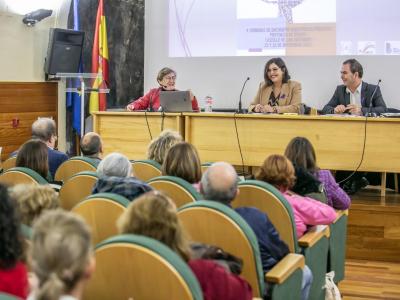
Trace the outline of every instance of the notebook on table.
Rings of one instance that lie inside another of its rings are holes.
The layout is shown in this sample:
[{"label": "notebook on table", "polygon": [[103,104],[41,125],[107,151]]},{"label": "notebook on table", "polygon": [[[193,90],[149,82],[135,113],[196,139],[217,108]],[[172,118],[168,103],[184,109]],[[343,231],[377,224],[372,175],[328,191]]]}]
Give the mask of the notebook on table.
[{"label": "notebook on table", "polygon": [[192,112],[192,105],[191,101],[190,92],[188,91],[160,91],[160,107],[162,107],[162,111],[167,112]]}]

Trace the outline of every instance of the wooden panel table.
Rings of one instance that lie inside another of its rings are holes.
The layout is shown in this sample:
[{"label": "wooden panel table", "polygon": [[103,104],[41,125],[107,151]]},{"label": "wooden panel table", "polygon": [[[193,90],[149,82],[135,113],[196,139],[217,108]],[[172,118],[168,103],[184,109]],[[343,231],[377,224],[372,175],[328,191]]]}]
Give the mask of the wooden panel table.
[{"label": "wooden panel table", "polygon": [[[341,170],[355,170],[361,159],[364,140],[365,118],[357,117],[323,116],[271,115],[251,114],[235,115],[231,113],[184,113],[185,119],[185,140],[193,144],[198,150],[202,161],[226,161],[235,165],[242,165],[235,129],[235,118],[237,123],[237,130],[243,155],[244,165],[251,166],[260,166],[265,158],[271,154],[283,154],[288,143],[293,137],[300,136],[307,137],[313,144],[317,153],[317,163],[322,169]],[[365,153],[363,162],[359,170],[381,172],[400,172],[400,119],[374,118],[369,118],[367,124],[367,135]]]},{"label": "wooden panel table", "polygon": [[179,113],[167,113],[163,114],[159,113],[129,112],[95,112],[93,115],[93,130],[101,135],[104,145],[104,155],[116,151],[127,155],[129,159],[142,159],[146,158],[147,147],[151,140],[150,131],[153,138],[157,137],[163,129],[171,129],[177,131],[184,136],[183,116]]}]

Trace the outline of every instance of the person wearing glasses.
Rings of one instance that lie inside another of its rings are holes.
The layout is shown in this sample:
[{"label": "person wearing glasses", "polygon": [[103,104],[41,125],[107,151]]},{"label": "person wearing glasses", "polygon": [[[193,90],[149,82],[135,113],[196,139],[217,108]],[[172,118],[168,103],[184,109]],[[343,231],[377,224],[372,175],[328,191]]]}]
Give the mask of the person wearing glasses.
[{"label": "person wearing glasses", "polygon": [[[148,93],[141,97],[137,99],[130,102],[125,108],[129,111],[147,110],[151,107],[155,111],[159,110],[160,105],[160,91],[176,91],[176,86],[175,88],[177,73],[172,69],[167,67],[163,67],[159,72],[157,76],[157,81],[160,87],[151,89]],[[192,107],[193,111],[199,111],[198,103],[196,98],[191,92],[192,103]]]},{"label": "person wearing glasses", "polygon": [[301,85],[299,82],[291,80],[289,73],[284,61],[280,58],[272,58],[266,63],[264,71],[264,81],[260,83],[257,93],[249,107],[247,112],[266,113],[300,113],[301,99],[302,101],[301,90]]}]

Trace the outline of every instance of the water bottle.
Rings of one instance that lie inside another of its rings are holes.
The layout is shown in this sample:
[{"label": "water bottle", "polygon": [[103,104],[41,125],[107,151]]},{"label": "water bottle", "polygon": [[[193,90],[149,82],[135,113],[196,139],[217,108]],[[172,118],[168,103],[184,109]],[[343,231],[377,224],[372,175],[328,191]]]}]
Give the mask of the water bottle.
[{"label": "water bottle", "polygon": [[207,112],[212,112],[213,98],[210,96],[206,96],[205,99],[205,107],[204,111]]}]

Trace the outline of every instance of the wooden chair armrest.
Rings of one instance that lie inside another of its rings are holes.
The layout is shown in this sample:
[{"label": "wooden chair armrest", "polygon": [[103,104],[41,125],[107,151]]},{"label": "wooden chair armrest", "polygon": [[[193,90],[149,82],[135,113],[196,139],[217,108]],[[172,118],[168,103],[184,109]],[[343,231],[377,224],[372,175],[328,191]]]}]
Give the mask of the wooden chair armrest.
[{"label": "wooden chair armrest", "polygon": [[298,240],[298,244],[302,247],[312,247],[318,240],[324,236],[328,237],[329,239],[330,234],[330,230],[328,226],[326,225],[317,225],[310,228],[309,231]]},{"label": "wooden chair armrest", "polygon": [[335,210],[337,214],[337,216],[334,222],[332,223],[336,223],[342,216],[347,215],[347,217],[349,213],[348,209],[344,210]]},{"label": "wooden chair armrest", "polygon": [[286,280],[296,269],[300,268],[304,268],[305,264],[305,260],[303,255],[289,253],[272,268],[265,276],[266,281],[269,282],[280,284]]}]

